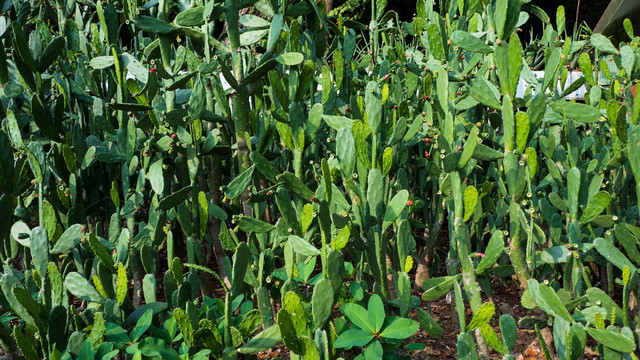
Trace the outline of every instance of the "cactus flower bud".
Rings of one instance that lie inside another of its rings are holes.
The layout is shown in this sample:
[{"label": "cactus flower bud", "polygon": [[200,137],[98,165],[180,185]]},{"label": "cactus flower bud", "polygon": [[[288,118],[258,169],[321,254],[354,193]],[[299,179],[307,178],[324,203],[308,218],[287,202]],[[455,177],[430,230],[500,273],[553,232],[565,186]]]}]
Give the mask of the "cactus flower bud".
[{"label": "cactus flower bud", "polygon": [[156,72],[156,68],[154,67],[150,69],[150,73],[152,73]]}]

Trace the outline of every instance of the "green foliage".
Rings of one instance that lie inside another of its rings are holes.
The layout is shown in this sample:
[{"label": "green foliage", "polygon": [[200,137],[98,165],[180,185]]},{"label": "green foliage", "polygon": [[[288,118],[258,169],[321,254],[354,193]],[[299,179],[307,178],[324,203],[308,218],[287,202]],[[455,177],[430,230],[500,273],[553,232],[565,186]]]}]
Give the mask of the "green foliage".
[{"label": "green foliage", "polygon": [[370,297],[367,309],[357,304],[346,304],[342,310],[353,326],[339,335],[335,342],[334,346],[338,348],[346,348],[356,346],[365,346],[365,353],[372,351],[378,352],[377,348],[381,348],[381,344],[387,342],[393,344],[400,340],[405,339],[413,335],[418,329],[418,323],[412,320],[400,317],[386,316],[383,304],[381,299],[376,293]]},{"label": "green foliage", "polygon": [[[365,346],[364,359],[395,356],[419,328],[410,311],[430,336],[439,337],[444,331],[422,306],[453,291],[461,329],[457,342],[458,358],[478,359],[474,334],[508,359],[512,358],[517,330],[515,320],[506,314],[499,318],[500,336],[490,324],[496,310],[480,290],[491,297],[493,280],[514,275],[524,291],[522,305],[540,308],[551,320],[555,346],[560,358],[579,359],[589,336],[597,342],[601,357],[625,356],[636,349],[637,322],[630,314],[630,299],[637,295],[640,229],[637,224],[640,176],[639,101],[634,96],[640,43],[629,20],[622,22],[629,41],[616,43],[599,33],[567,34],[564,6],[559,8],[554,22],[530,1],[418,1],[416,17],[405,23],[386,8],[387,0],[372,1],[369,27],[359,23],[363,1],[347,1],[328,14],[316,2],[232,1],[180,3],[83,2],[7,3],[0,11],[7,32],[0,43],[0,213],[5,221],[0,225],[1,301],[22,321],[0,326],[0,344],[8,354],[19,349],[25,358],[166,358],[234,358],[259,352],[283,342],[296,359],[336,359],[351,348]],[[542,19],[542,32],[527,45],[520,42],[519,26]],[[414,267],[432,276],[417,286],[423,303],[411,291]],[[567,96],[584,85],[584,102],[568,101]],[[585,77],[566,87],[566,81],[577,66]],[[210,275],[224,291],[224,298],[215,298]],[[539,318],[521,323],[532,329],[548,322]],[[615,286],[622,286],[622,299],[613,297]],[[473,317],[467,325],[465,299]],[[442,232],[450,244],[440,248]]]}]

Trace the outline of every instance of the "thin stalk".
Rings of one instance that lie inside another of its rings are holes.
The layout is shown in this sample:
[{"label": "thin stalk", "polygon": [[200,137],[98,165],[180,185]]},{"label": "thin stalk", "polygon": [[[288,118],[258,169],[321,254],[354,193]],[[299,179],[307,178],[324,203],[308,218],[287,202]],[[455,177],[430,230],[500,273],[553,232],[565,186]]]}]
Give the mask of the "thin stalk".
[{"label": "thin stalk", "polygon": [[517,277],[520,282],[523,289],[526,289],[529,276],[527,269],[526,259],[521,247],[520,226],[517,212],[518,206],[512,201],[510,208],[510,228],[509,232],[511,236],[511,241],[509,255]]},{"label": "thin stalk", "polygon": [[476,281],[475,269],[472,261],[470,257],[471,248],[470,239],[468,228],[463,219],[463,212],[462,185],[459,172],[451,172],[451,180],[454,197],[454,209],[453,234],[457,243],[458,253],[462,271],[464,289],[467,293],[471,307],[472,312],[475,314],[481,306],[481,300],[479,287]]},{"label": "thin stalk", "polygon": [[38,197],[39,217],[39,226],[43,226],[44,222],[43,205],[43,186],[42,182],[38,182]]},{"label": "thin stalk", "polygon": [[224,321],[225,325],[224,330],[224,340],[226,348],[232,348],[233,346],[230,327],[231,327],[230,321],[232,313],[231,306],[231,297],[229,292],[227,291],[225,295],[225,317]]},{"label": "thin stalk", "polygon": [[[240,85],[232,101],[232,118],[235,125],[235,131],[238,157],[239,173],[243,172],[251,166],[251,162],[249,156],[250,152],[246,138],[251,133],[250,124],[250,104],[248,90],[246,86]],[[240,51],[239,16],[238,0],[225,0],[225,15],[227,23],[227,30],[229,41],[230,51],[232,55],[232,60],[233,74],[237,83],[241,85],[244,78],[244,68],[242,59],[242,55]],[[243,204],[243,212],[245,216],[251,216],[251,207],[248,203],[249,193],[245,190],[241,196]]]}]

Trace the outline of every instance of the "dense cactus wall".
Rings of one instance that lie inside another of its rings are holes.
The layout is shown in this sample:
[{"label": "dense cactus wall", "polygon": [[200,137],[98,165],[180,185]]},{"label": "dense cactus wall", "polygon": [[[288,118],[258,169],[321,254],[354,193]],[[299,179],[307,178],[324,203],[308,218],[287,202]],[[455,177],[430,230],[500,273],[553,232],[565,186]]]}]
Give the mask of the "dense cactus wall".
[{"label": "dense cactus wall", "polygon": [[[636,347],[639,250],[640,100],[631,94],[638,79],[639,40],[628,20],[622,24],[629,42],[617,42],[584,29],[574,35],[560,6],[552,17],[530,0],[417,1],[415,16],[403,20],[384,0],[370,1],[367,25],[345,13],[327,14],[324,1],[231,0],[219,1],[28,2],[5,2],[0,16],[0,216],[1,293],[0,343],[6,355],[30,359],[158,359],[253,358],[271,347],[284,345],[292,359],[407,358],[426,345],[412,341],[419,328],[436,338],[444,331],[430,314],[430,303],[450,294],[458,316],[457,357],[464,359],[488,358],[490,351],[512,360],[518,329],[530,329],[554,339],[548,346],[564,359],[579,359],[590,337],[602,358],[633,358]],[[537,315],[517,322],[511,315],[501,315],[494,329],[493,287],[498,282],[516,282],[522,305]],[[542,29],[530,42],[521,38],[524,25]],[[566,97],[584,85],[584,102],[568,101]],[[571,70],[584,75],[569,85],[565,80]],[[515,91],[522,80],[530,86],[522,94]]]}]

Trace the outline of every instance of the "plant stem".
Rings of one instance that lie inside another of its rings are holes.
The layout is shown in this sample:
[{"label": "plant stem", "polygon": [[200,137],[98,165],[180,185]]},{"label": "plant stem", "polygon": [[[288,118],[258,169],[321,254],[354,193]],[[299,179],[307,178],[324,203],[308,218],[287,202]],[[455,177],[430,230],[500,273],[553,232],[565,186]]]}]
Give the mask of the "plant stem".
[{"label": "plant stem", "polygon": [[[247,134],[251,134],[250,123],[250,104],[247,86],[240,85],[232,101],[232,118],[235,124],[235,131],[238,157],[239,173],[245,172],[251,165],[249,155],[250,151],[246,139]],[[240,48],[239,25],[238,26],[239,16],[238,0],[225,0],[225,15],[227,23],[227,29],[232,60],[233,74],[237,83],[241,84],[244,77],[244,70]],[[245,190],[241,195],[243,203],[243,212],[245,216],[252,216],[251,208],[248,203],[249,193]]]}]

